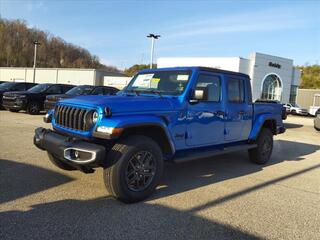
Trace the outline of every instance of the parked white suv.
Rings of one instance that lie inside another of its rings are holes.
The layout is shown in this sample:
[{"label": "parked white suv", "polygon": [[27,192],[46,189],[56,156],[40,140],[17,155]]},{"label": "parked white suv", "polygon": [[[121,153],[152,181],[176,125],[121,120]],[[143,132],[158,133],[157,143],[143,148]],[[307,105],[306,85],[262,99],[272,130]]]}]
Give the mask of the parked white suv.
[{"label": "parked white suv", "polygon": [[308,110],[303,108],[302,108],[296,104],[287,103],[283,105],[286,109],[288,113],[294,114],[307,116],[308,114]]}]

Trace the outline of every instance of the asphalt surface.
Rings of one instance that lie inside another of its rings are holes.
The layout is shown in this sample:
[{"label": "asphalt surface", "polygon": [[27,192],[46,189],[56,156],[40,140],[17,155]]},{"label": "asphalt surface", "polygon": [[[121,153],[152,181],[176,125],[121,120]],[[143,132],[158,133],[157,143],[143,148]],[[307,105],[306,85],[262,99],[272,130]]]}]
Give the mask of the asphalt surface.
[{"label": "asphalt surface", "polygon": [[58,169],[49,162],[46,153],[34,148],[32,141],[34,129],[39,126],[51,126],[42,122],[42,115],[32,116],[22,113],[0,112],[0,239],[220,239],[320,239],[320,133],[314,130],[312,118],[290,117],[286,120],[287,133],[275,137],[274,149],[271,161],[266,166],[260,166],[250,163],[246,151],[175,165],[167,163],[162,183],[153,196],[144,202],[127,205],[111,198],[105,190],[100,169],[93,174],[85,174],[78,172],[68,172]]}]

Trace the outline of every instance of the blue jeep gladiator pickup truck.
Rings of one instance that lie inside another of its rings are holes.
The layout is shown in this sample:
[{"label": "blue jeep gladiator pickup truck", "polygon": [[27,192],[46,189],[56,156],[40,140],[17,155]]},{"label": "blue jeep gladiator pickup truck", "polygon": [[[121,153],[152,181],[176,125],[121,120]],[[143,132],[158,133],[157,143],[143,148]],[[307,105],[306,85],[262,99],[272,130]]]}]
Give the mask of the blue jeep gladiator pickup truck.
[{"label": "blue jeep gladiator pickup truck", "polygon": [[140,71],[131,81],[126,88],[115,96],[83,96],[59,101],[54,110],[50,111],[44,118],[45,122],[52,122],[53,130],[41,128],[35,130],[34,143],[37,147],[48,152],[49,158],[56,166],[65,170],[79,170],[85,173],[93,173],[95,168],[100,167],[104,168],[104,181],[108,192],[123,202],[134,202],[142,200],[149,196],[156,188],[162,175],[164,161],[180,162],[214,156],[223,153],[240,150],[248,150],[251,161],[258,164],[265,164],[271,156],[273,145],[273,135],[285,132],[282,121],[282,105],[275,103],[252,103],[250,78],[245,74],[203,67],[180,67],[176,68],[154,69]]}]

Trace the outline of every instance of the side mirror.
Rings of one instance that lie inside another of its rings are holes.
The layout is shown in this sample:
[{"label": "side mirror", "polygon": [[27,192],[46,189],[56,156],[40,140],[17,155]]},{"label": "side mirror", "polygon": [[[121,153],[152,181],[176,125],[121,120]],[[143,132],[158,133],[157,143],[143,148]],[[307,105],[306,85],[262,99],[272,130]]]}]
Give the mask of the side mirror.
[{"label": "side mirror", "polygon": [[199,102],[200,101],[204,100],[204,91],[202,90],[195,90],[192,95],[191,99],[189,101],[192,105],[192,103],[194,104]]}]

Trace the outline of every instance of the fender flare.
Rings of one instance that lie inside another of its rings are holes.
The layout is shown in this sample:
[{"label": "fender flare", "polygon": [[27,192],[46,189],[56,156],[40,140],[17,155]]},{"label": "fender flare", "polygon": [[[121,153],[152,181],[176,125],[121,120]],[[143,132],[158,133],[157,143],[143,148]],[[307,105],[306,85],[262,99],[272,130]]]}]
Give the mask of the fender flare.
[{"label": "fender flare", "polygon": [[270,120],[275,121],[276,121],[271,113],[267,113],[265,114],[259,115],[254,122],[253,125],[252,129],[249,136],[249,141],[251,140],[255,140],[258,136],[262,127],[266,121]]},{"label": "fender flare", "polygon": [[122,117],[111,119],[105,118],[105,123],[109,122],[108,123],[107,125],[114,125],[112,126],[118,128],[122,128],[125,130],[130,128],[141,127],[150,127],[154,126],[155,127],[159,127],[164,133],[169,144],[172,155],[176,152],[175,146],[170,134],[166,123],[165,120],[160,117],[156,116],[149,116],[143,115],[145,116],[140,116],[130,117],[130,121],[126,120],[128,119],[123,119]]}]

